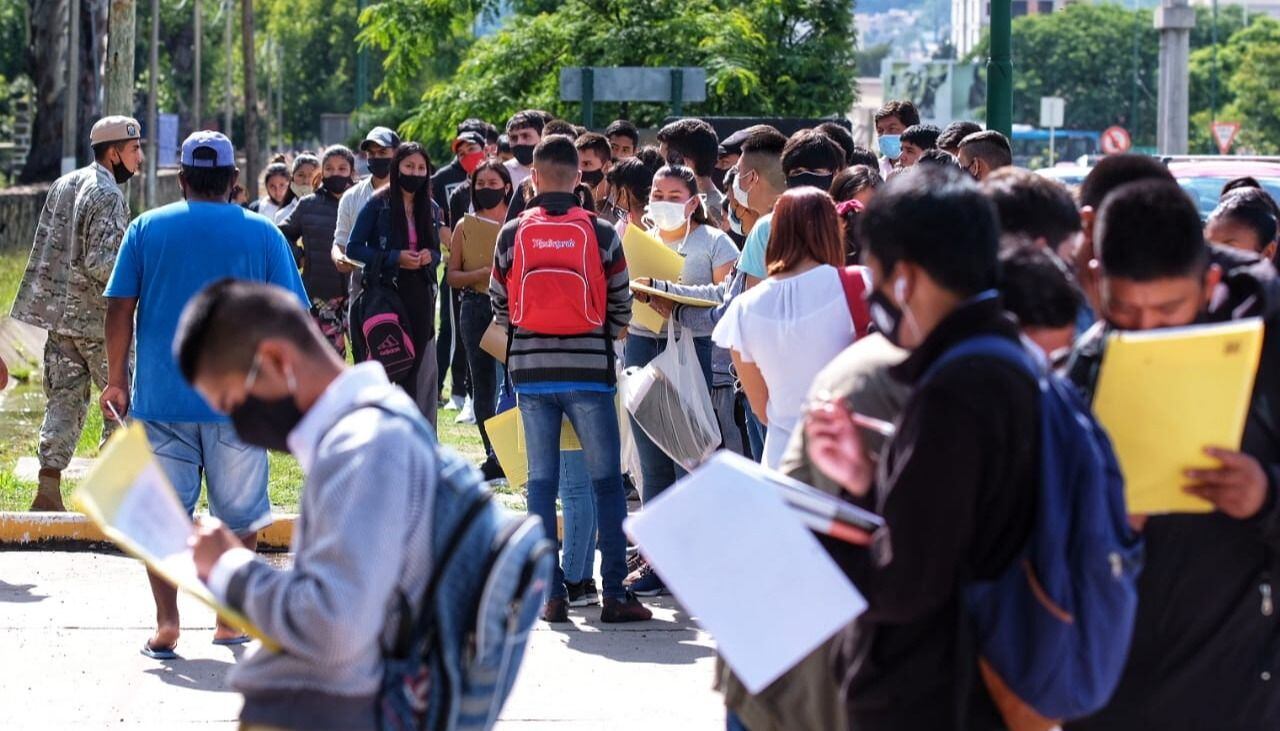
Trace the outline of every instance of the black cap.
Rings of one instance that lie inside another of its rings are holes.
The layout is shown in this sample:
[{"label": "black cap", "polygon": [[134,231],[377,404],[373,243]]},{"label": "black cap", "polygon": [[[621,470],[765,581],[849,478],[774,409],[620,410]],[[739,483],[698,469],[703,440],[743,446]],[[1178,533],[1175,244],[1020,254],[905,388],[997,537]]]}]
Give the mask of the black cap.
[{"label": "black cap", "polygon": [[452,150],[456,151],[462,144],[469,143],[475,144],[483,148],[487,144],[483,135],[474,131],[465,131],[457,135],[452,146]]},{"label": "black cap", "polygon": [[367,150],[369,144],[375,144],[385,148],[393,149],[399,146],[401,141],[398,135],[392,130],[386,127],[378,126],[370,130],[365,139],[360,145],[360,149],[362,152]]},{"label": "black cap", "polygon": [[752,132],[751,128],[745,128],[735,132],[723,140],[720,144],[720,155],[733,154],[740,154],[743,145]]}]

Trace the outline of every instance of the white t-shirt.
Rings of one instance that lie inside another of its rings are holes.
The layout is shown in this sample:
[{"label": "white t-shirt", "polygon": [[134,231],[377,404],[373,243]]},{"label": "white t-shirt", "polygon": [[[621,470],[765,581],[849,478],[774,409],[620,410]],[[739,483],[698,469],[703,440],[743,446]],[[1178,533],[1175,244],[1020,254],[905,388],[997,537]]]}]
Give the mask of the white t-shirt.
[{"label": "white t-shirt", "polygon": [[512,183],[513,189],[519,188],[524,182],[530,178],[532,172],[531,168],[520,164],[516,159],[512,158],[504,163],[512,179]]},{"label": "white t-shirt", "polygon": [[738,352],[742,360],[754,363],[760,370],[768,388],[769,398],[766,408],[768,425],[763,464],[774,469],[780,464],[791,435],[800,420],[808,392],[816,375],[855,339],[854,326],[838,271],[834,266],[821,265],[799,275],[782,278],[771,277],[733,299],[712,335],[715,344]]}]

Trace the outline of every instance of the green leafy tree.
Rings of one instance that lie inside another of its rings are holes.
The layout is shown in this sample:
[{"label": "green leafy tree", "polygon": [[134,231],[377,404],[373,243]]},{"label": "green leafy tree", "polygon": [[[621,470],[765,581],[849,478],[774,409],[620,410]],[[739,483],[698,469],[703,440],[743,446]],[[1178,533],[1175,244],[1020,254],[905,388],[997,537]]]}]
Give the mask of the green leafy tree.
[{"label": "green leafy tree", "polygon": [[319,138],[321,114],[350,112],[357,105],[354,97],[358,26],[356,0],[259,0],[258,13],[263,24],[260,36],[267,47],[259,55],[260,61],[269,71],[272,83],[282,85],[285,138],[291,142]]},{"label": "green leafy tree", "polygon": [[[541,107],[566,118],[579,119],[579,105],[559,101],[559,69],[574,66],[701,66],[708,70],[708,101],[689,109],[691,113],[818,116],[843,113],[853,103],[856,66],[853,19],[849,3],[832,0],[763,0],[749,4],[719,0],[571,0],[559,4],[531,0],[514,4],[515,12],[497,33],[479,40],[465,50],[455,74],[430,85],[402,129],[409,135],[437,142],[449,138],[457,121],[474,115],[500,123],[520,108]],[[382,46],[386,53],[384,92],[396,102],[427,69],[397,43]],[[598,105],[597,120],[623,113],[640,124],[656,124],[668,112],[664,104]],[[364,38],[390,33],[377,13],[366,12]]]},{"label": "green leafy tree", "polygon": [[[1240,122],[1242,126],[1235,147],[1267,154],[1280,153],[1280,21],[1255,16],[1247,28],[1239,21],[1228,38],[1222,33],[1220,16],[1220,39],[1225,38],[1215,53],[1212,47],[1199,48],[1191,55],[1191,150],[1205,153],[1217,153],[1218,149],[1211,133],[1211,123],[1216,120]],[[1217,80],[1214,94],[1215,66]]]}]

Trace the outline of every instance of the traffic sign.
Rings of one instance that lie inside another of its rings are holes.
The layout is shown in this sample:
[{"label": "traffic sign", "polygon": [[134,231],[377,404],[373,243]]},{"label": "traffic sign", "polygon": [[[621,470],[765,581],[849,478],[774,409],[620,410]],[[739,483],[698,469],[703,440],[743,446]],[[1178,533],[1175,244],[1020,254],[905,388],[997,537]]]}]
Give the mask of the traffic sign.
[{"label": "traffic sign", "polygon": [[1065,104],[1064,99],[1060,97],[1041,97],[1040,102],[1040,127],[1045,128],[1063,128]]},{"label": "traffic sign", "polygon": [[1111,126],[1102,133],[1100,143],[1102,151],[1106,154],[1121,154],[1127,152],[1131,146],[1131,138],[1126,129],[1120,126]]},{"label": "traffic sign", "polygon": [[1216,121],[1211,124],[1211,129],[1214,140],[1219,148],[1220,154],[1227,155],[1231,147],[1236,136],[1240,130],[1241,126],[1239,122],[1224,122]]}]

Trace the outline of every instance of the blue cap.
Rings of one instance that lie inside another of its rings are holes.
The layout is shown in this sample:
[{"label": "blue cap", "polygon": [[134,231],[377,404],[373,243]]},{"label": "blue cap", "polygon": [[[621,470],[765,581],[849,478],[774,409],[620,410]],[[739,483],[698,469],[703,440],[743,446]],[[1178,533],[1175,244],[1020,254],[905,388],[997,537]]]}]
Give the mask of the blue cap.
[{"label": "blue cap", "polygon": [[[220,132],[209,130],[199,130],[191,134],[184,140],[181,150],[181,165],[192,167],[235,167],[235,155],[234,148],[230,140]],[[196,150],[202,148],[213,150],[215,159],[204,157],[197,159],[194,154]]]}]

